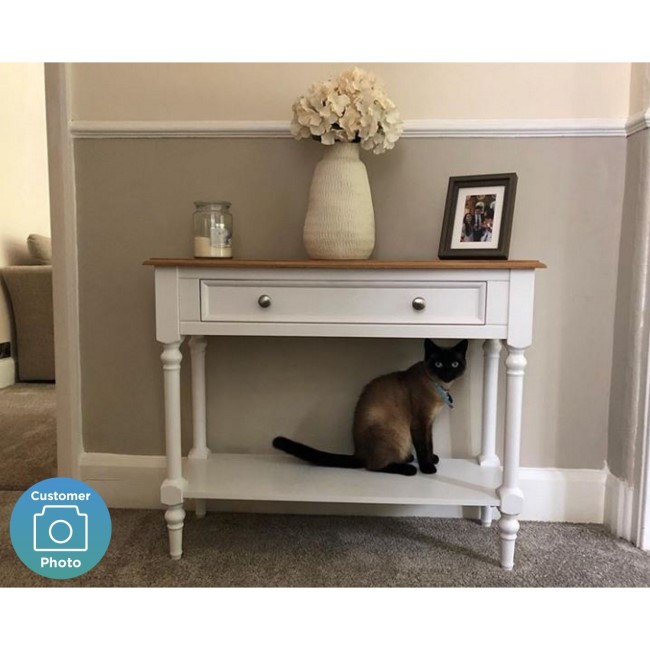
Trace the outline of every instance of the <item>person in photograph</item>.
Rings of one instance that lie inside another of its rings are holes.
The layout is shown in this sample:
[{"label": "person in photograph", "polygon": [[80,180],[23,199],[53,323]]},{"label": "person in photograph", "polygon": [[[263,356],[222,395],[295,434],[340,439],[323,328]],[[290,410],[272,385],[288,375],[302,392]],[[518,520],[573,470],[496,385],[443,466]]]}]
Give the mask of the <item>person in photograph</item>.
[{"label": "person in photograph", "polygon": [[483,225],[485,204],[481,201],[479,201],[475,204],[472,219],[472,227],[473,231],[472,238],[473,241],[481,241],[483,234],[484,227]]},{"label": "person in photograph", "polygon": [[[481,237],[481,242],[488,242],[492,241],[493,226],[495,209],[496,201],[492,200],[489,205],[485,212],[483,220],[483,231]],[[487,198],[493,198],[492,196]]]},{"label": "person in photograph", "polygon": [[472,214],[468,211],[464,216],[462,229],[461,232],[461,242],[468,242],[473,241],[473,229],[472,222],[473,224]]},{"label": "person in photograph", "polygon": [[486,212],[486,218],[493,220],[494,219],[495,207],[496,201],[493,200],[490,204]]},{"label": "person in photograph", "polygon": [[492,242],[493,222],[493,218],[486,218],[483,223],[483,233],[480,241],[485,242]]}]

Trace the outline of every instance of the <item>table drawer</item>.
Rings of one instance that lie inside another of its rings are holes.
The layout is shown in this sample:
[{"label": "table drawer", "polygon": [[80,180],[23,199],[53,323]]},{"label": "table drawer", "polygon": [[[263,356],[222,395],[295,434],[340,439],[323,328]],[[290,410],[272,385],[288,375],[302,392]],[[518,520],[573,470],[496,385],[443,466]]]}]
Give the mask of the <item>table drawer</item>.
[{"label": "table drawer", "polygon": [[379,286],[357,285],[345,283],[335,286],[330,282],[326,287],[315,283],[264,282],[205,280],[200,282],[201,320],[212,322],[366,323],[439,324],[485,325],[487,282],[430,282],[403,286],[398,283]]}]

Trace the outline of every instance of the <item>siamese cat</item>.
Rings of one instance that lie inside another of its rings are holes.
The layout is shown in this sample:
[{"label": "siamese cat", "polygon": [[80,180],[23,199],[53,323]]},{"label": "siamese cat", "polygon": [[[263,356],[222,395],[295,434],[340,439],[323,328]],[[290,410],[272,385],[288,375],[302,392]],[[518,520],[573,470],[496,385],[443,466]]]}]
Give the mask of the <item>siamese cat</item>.
[{"label": "siamese cat", "polygon": [[348,455],[325,452],[284,437],[276,437],[273,441],[274,447],[318,466],[349,468],[364,468],[368,470],[411,476],[417,473],[411,450],[414,446],[420,471],[426,474],[435,474],[439,458],[434,454],[431,427],[436,416],[445,405],[454,406],[448,390],[452,382],[465,372],[468,341],[464,340],[450,348],[442,348],[427,339],[424,343],[425,358],[408,369],[377,377],[365,386],[356,405],[353,424],[354,454]]}]

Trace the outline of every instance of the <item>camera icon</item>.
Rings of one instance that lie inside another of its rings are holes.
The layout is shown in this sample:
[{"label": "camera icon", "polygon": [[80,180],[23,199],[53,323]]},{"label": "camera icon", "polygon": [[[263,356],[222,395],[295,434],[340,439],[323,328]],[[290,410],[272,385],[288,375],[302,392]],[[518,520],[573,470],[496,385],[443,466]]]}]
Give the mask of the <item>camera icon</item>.
[{"label": "camera icon", "polygon": [[78,506],[73,505],[65,506],[44,506],[41,513],[34,514],[34,551],[40,551],[57,552],[88,551],[88,515],[79,512]]}]

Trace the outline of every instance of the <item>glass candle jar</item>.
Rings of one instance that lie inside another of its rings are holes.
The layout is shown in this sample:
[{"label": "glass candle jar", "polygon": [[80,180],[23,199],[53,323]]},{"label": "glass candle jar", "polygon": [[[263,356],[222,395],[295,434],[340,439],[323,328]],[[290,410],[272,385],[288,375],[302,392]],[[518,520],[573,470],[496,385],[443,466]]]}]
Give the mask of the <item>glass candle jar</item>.
[{"label": "glass candle jar", "polygon": [[196,209],[193,215],[194,225],[194,256],[204,258],[232,258],[232,251],[233,217],[229,210],[231,203],[227,201],[216,201],[212,202],[198,201],[194,203]]}]

